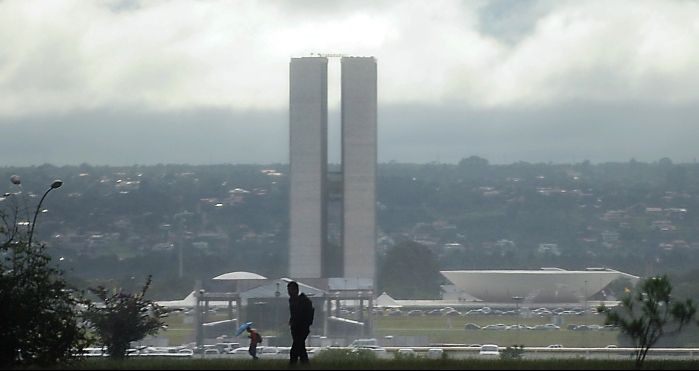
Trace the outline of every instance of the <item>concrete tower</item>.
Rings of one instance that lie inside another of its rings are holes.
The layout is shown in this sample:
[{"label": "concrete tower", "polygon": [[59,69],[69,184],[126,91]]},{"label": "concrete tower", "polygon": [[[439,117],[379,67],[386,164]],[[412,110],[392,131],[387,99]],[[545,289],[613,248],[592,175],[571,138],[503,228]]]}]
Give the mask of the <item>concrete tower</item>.
[{"label": "concrete tower", "polygon": [[291,58],[290,67],[290,108],[289,113],[290,131],[290,173],[289,177],[290,191],[290,242],[289,275],[294,278],[322,278],[323,251],[327,238],[326,174],[327,162],[327,58],[321,57]]},{"label": "concrete tower", "polygon": [[[323,266],[325,250],[327,246],[328,205],[327,134],[327,59],[323,57],[306,57],[302,58],[292,58],[290,66],[290,246],[289,275],[293,278],[328,278],[328,268]],[[375,281],[377,123],[377,66],[374,57],[343,57],[341,61],[342,189],[342,221],[343,277]]]},{"label": "concrete tower", "polygon": [[343,183],[343,224],[344,278],[375,279],[376,233],[376,185],[377,151],[377,69],[376,60],[372,57],[346,57],[341,59],[342,161]]}]

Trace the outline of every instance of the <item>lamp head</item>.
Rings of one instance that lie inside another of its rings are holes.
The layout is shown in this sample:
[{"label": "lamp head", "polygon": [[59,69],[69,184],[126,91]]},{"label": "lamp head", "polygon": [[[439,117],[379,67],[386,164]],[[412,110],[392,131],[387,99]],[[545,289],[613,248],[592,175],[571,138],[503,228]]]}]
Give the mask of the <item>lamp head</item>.
[{"label": "lamp head", "polygon": [[53,189],[61,187],[63,183],[61,180],[54,180],[51,185],[52,190]]}]

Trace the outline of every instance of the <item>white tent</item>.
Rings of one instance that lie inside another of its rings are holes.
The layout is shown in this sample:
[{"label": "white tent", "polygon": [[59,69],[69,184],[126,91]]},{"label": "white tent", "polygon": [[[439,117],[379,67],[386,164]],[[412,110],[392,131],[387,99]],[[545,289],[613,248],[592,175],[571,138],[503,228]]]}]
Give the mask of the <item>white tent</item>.
[{"label": "white tent", "polygon": [[393,308],[398,308],[403,306],[399,305],[396,301],[385,292],[384,292],[375,300],[374,307]]}]

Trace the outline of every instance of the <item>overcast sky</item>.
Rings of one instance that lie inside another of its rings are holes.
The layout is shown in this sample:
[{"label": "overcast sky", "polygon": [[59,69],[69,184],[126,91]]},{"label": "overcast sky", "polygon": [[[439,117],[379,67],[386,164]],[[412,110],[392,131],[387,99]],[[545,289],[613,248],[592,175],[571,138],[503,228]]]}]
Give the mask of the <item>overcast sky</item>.
[{"label": "overcast sky", "polygon": [[[288,58],[322,52],[377,57],[379,80],[379,162],[454,162],[471,155],[480,155],[494,162],[541,161],[545,162],[655,160],[667,156],[678,162],[695,160],[699,151],[692,139],[699,138],[699,1],[339,1],[317,0],[272,1],[0,0],[0,166],[48,164],[261,163],[288,162]],[[330,61],[331,161],[340,157],[337,140],[339,61]]]}]

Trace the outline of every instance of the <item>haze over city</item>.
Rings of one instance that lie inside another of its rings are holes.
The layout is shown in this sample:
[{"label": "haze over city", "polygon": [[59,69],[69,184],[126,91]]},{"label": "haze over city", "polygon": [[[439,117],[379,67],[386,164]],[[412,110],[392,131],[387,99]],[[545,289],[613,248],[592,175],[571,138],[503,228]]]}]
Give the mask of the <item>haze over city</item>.
[{"label": "haze over city", "polygon": [[[58,165],[83,163],[115,165],[171,163],[204,164],[227,163],[288,163],[288,58],[323,53],[376,56],[378,63],[378,161],[455,163],[471,154],[487,158],[493,163],[529,162],[654,161],[666,156],[677,162],[693,162],[697,154],[692,140],[698,136],[699,73],[694,68],[699,60],[699,4],[694,2],[632,1],[599,2],[591,1],[400,1],[189,2],[185,1],[19,1],[0,1],[0,157],[5,165],[23,166],[50,163]],[[329,64],[330,162],[339,162],[339,66]]]}]

